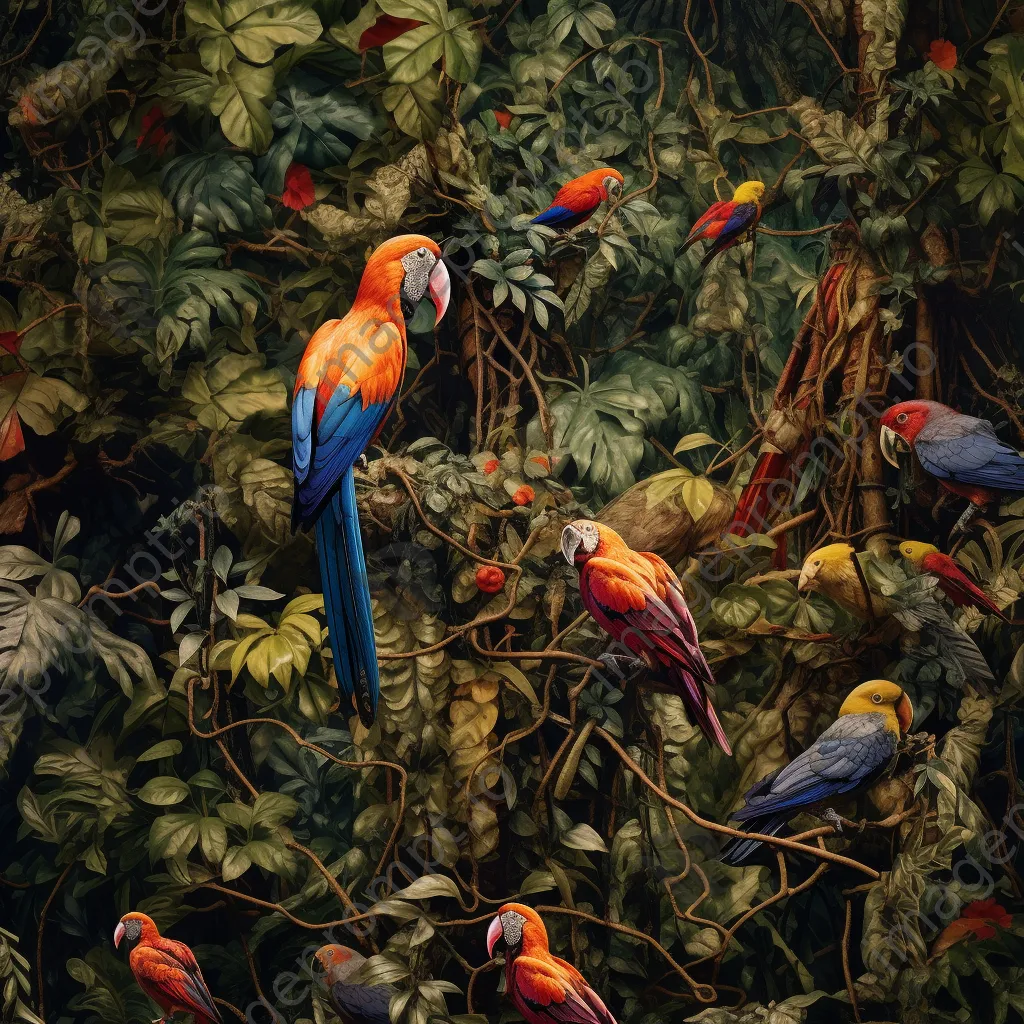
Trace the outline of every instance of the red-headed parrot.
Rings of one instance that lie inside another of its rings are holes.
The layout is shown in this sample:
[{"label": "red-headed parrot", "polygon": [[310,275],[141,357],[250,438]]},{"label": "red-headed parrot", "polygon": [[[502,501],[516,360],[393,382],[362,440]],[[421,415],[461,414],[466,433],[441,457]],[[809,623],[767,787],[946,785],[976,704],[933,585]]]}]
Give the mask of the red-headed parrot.
[{"label": "red-headed parrot", "polygon": [[605,200],[621,192],[624,179],[620,171],[606,167],[591,171],[568,182],[558,190],[550,206],[529,222],[543,225],[562,231],[567,231],[587,221]]},{"label": "red-headed parrot", "polygon": [[399,991],[391,984],[373,985],[350,981],[352,977],[366,962],[366,958],[351,948],[336,944],[328,944],[320,948],[315,955],[325,972],[325,980],[330,1002],[343,1024],[390,1024],[389,1006],[391,999]]},{"label": "red-headed parrot", "polygon": [[[837,721],[822,733],[815,742],[789,764],[765,777],[745,794],[743,807],[731,816],[744,824],[747,831],[776,836],[791,818],[800,813],[828,806],[834,801],[867,788],[888,771],[894,762],[900,740],[908,732],[913,720],[913,709],[909,699],[898,685],[886,680],[875,680],[860,684],[847,696],[839,710]],[[723,849],[720,860],[729,865],[743,864],[762,844],[758,839],[732,839]],[[825,820],[838,820],[833,809]]]},{"label": "red-headed parrot", "polygon": [[761,215],[760,200],[765,190],[765,183],[758,181],[747,181],[736,187],[732,200],[715,202],[694,225],[680,252],[684,252],[697,242],[703,240],[712,240],[712,244],[701,261],[701,266],[706,267],[715,256],[737,244],[745,233],[753,232]]},{"label": "red-headed parrot", "polygon": [[939,551],[935,545],[912,541],[904,541],[899,546],[899,551],[919,573],[929,574],[937,578],[938,586],[953,602],[957,607],[970,606],[977,608],[984,614],[993,614],[1006,621],[1006,615],[996,604],[952,557]]},{"label": "red-headed parrot", "polygon": [[[133,912],[122,916],[114,932],[114,945],[118,949],[123,939],[130,945],[129,966],[137,982],[144,992],[160,1006],[166,1016],[181,1012],[194,1015],[195,1024],[222,1024],[221,1018],[192,951],[185,943],[162,937],[152,919],[143,914]],[[162,1018],[157,1024],[163,1024]]]},{"label": "red-headed parrot", "polygon": [[597,994],[572,965],[550,953],[547,933],[541,917],[531,908],[521,904],[511,903],[502,906],[490,924],[487,935],[488,955],[493,958],[497,951],[505,956],[506,993],[528,1024],[616,1024],[615,1019]]},{"label": "red-headed parrot", "polygon": [[726,754],[732,751],[707,690],[716,682],[700,648],[695,623],[686,603],[682,585],[668,564],[653,552],[634,552],[610,526],[580,519],[562,529],[561,551],[568,562],[580,568],[580,593],[584,605],[601,627],[653,670],[663,670],[691,716],[711,742],[717,743]]},{"label": "red-headed parrot", "polygon": [[315,523],[323,591],[336,677],[341,691],[355,702],[360,719],[369,726],[374,720],[379,690],[379,677],[368,580],[357,511],[353,465],[377,435],[398,396],[407,362],[406,323],[423,297],[430,293],[439,323],[448,305],[451,283],[437,243],[422,235],[401,235],[382,243],[368,259],[353,305],[344,318],[324,323],[310,339],[298,369],[292,409],[293,466],[296,481],[293,524]]},{"label": "red-headed parrot", "polygon": [[947,406],[934,401],[914,400],[893,405],[880,419],[880,445],[883,456],[898,468],[898,451],[912,451],[923,469],[938,480],[948,490],[969,500],[968,507],[954,528],[954,532],[963,530],[977,511],[983,510],[1003,492],[1024,493],[1024,457],[996,435],[991,422],[959,413]]}]

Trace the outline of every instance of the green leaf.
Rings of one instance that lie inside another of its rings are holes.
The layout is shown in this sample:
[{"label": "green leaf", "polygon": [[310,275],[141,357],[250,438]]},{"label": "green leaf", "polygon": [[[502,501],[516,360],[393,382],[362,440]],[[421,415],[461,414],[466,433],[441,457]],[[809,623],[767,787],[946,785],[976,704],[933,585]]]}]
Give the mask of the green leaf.
[{"label": "green leaf", "polygon": [[252,861],[248,853],[242,847],[231,847],[225,854],[221,862],[221,873],[224,881],[229,882],[241,876],[251,867]]},{"label": "green leaf", "polygon": [[560,44],[574,27],[585,42],[592,47],[601,47],[603,43],[600,32],[614,29],[616,21],[614,13],[609,6],[596,0],[550,0],[548,7],[549,30],[553,44]]},{"label": "green leaf", "polygon": [[253,177],[251,161],[241,155],[221,151],[212,153],[189,153],[171,160],[164,169],[162,184],[179,217],[191,227],[215,233],[226,231],[248,233],[271,224],[271,213],[263,191]]},{"label": "green leaf", "polygon": [[157,742],[149,748],[136,759],[137,763],[146,762],[176,755],[182,751],[182,746],[181,741],[174,739],[168,739]]},{"label": "green leaf", "polygon": [[311,44],[319,38],[322,28],[319,18],[314,10],[301,0],[228,0],[223,4],[215,0],[187,0],[185,11],[187,20],[196,31],[200,40],[199,48],[204,66],[212,72],[225,71],[237,51],[251,64],[268,64],[273,58],[278,47],[291,44]]},{"label": "green leaf", "polygon": [[168,806],[176,804],[187,798],[190,792],[187,784],[174,777],[162,776],[149,780],[139,791],[137,795],[139,799],[146,803],[156,806]]},{"label": "green leaf", "polygon": [[[446,0],[435,0],[424,6],[424,11],[417,19],[427,23],[403,34],[385,45],[383,49],[384,61],[392,83],[411,85],[422,79],[439,59],[443,59],[443,67],[446,74],[458,82],[470,83],[475,76],[480,63],[482,43],[479,33],[468,25],[472,20],[472,13],[463,9],[448,10]],[[380,5],[385,9],[393,5],[385,4]]]},{"label": "green leaf", "polygon": [[182,396],[191,403],[191,412],[198,422],[209,429],[220,431],[235,429],[251,416],[262,414],[272,415],[285,412],[287,408],[287,391],[279,371],[263,369],[263,356],[230,353],[208,368],[198,362],[191,365],[182,388]]},{"label": "green leaf", "polygon": [[457,884],[450,878],[442,874],[430,873],[415,879],[405,888],[394,893],[394,898],[410,900],[426,899],[443,896],[459,899],[461,895]]},{"label": "green leaf", "polygon": [[608,849],[600,835],[590,826],[584,823],[580,823],[573,826],[561,835],[560,840],[563,845],[573,849],[602,852],[607,853]]},{"label": "green leaf", "polygon": [[272,119],[266,103],[273,93],[273,69],[269,67],[253,67],[235,60],[225,69],[217,72],[217,87],[210,101],[210,111],[219,118],[221,130],[229,141],[240,148],[259,154],[265,152],[272,138]]},{"label": "green leaf", "polygon": [[382,98],[385,108],[392,113],[399,128],[408,135],[422,141],[432,141],[437,135],[444,113],[440,86],[435,73],[428,73],[412,84],[393,84],[384,90]]}]

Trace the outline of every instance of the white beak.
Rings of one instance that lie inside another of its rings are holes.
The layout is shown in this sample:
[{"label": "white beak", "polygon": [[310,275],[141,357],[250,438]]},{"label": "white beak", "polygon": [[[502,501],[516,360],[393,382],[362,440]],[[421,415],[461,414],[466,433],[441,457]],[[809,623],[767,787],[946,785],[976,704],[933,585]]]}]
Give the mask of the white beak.
[{"label": "white beak", "polygon": [[898,453],[903,452],[908,452],[910,448],[907,442],[898,434],[888,426],[882,425],[880,429],[880,447],[882,456],[894,467],[899,468]]},{"label": "white beak", "polygon": [[115,929],[113,938],[114,940],[115,948],[119,948],[120,941],[124,938],[125,932],[125,927],[123,922],[119,922]]},{"label": "white beak", "polygon": [[428,285],[430,294],[436,309],[435,327],[444,316],[449,304],[451,288],[450,278],[443,260],[438,259],[430,275]]}]

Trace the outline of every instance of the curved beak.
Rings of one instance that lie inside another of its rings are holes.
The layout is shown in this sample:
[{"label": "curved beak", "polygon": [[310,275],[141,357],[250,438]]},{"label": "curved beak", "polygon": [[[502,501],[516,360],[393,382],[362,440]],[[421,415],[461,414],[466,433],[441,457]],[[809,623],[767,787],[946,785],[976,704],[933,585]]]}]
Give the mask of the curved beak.
[{"label": "curved beak", "polygon": [[914,712],[912,704],[905,692],[896,704],[895,711],[900,727],[902,735],[907,735],[912,725],[914,716]]},{"label": "curved beak", "polygon": [[489,957],[493,958],[494,954],[494,948],[499,940],[503,938],[503,931],[500,917],[496,916],[492,921],[488,929],[487,936],[487,949]]},{"label": "curved beak", "polygon": [[813,589],[813,585],[815,580],[815,569],[808,563],[803,566],[798,581],[798,591]]},{"label": "curved beak", "polygon": [[883,425],[880,428],[880,447],[883,457],[894,467],[899,468],[898,453],[911,451],[908,443],[890,427]]},{"label": "curved beak", "polygon": [[570,565],[574,564],[575,553],[582,541],[583,535],[577,528],[570,524],[565,527],[562,532],[560,544],[561,551],[566,560]]},{"label": "curved beak", "polygon": [[436,310],[435,327],[445,315],[450,300],[451,286],[450,278],[446,267],[442,259],[438,259],[430,275],[428,285],[429,291]]},{"label": "curved beak", "polygon": [[119,945],[125,934],[125,927],[123,922],[119,922],[115,929],[113,937],[115,946],[115,950]]}]

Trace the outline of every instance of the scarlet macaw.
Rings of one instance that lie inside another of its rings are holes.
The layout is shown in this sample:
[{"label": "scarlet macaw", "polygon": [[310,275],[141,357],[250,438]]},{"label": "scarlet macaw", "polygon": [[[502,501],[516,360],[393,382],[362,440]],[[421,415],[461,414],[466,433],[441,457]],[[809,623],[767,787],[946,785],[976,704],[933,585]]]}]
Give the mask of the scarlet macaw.
[{"label": "scarlet macaw", "polygon": [[[743,807],[732,816],[747,826],[746,831],[775,836],[792,817],[802,812],[828,805],[834,800],[866,788],[887,772],[894,762],[899,742],[908,731],[913,720],[913,709],[909,699],[898,685],[886,680],[874,680],[859,685],[847,696],[839,710],[837,721],[822,733],[815,742],[789,764],[765,777],[745,794]],[[732,839],[723,849],[720,859],[728,865],[738,865],[746,861],[762,844],[758,839]],[[838,819],[831,807],[826,820]]]},{"label": "scarlet macaw", "polygon": [[610,196],[621,192],[624,179],[621,173],[614,169],[605,167],[591,171],[568,182],[558,190],[551,205],[529,222],[544,225],[563,231],[567,231],[587,221],[604,201]]},{"label": "scarlet macaw", "polygon": [[700,648],[696,628],[679,579],[666,562],[653,552],[634,552],[610,526],[580,519],[563,528],[560,548],[567,561],[580,567],[580,593],[584,605],[601,627],[652,669],[666,669],[674,690],[680,695],[687,710],[710,741],[716,742],[727,755],[732,751],[707,690],[716,682]]},{"label": "scarlet macaw", "polygon": [[315,522],[322,583],[335,671],[341,691],[355,702],[361,720],[368,726],[374,721],[379,691],[379,676],[367,573],[356,504],[353,465],[378,434],[398,395],[407,362],[406,322],[428,291],[436,309],[436,323],[444,316],[450,296],[450,279],[437,244],[423,235],[401,235],[382,243],[368,259],[353,305],[343,319],[325,322],[310,339],[298,369],[292,408],[293,466],[296,482],[293,525]]},{"label": "scarlet macaw", "polygon": [[616,1024],[615,1019],[597,994],[572,965],[550,953],[547,933],[541,917],[531,908],[521,904],[511,903],[502,906],[490,924],[487,935],[488,955],[493,958],[498,945],[505,958],[506,993],[528,1024]]},{"label": "scarlet macaw", "polygon": [[939,551],[935,545],[906,540],[899,545],[900,552],[914,567],[920,573],[926,573],[937,577],[939,588],[959,607],[967,605],[974,607],[986,614],[994,614],[1006,622],[1006,616],[1000,608],[952,557]]},{"label": "scarlet macaw", "polygon": [[[153,920],[144,914],[132,912],[122,916],[114,932],[115,949],[125,939],[130,945],[129,966],[137,982],[144,992],[160,1006],[166,1016],[179,1012],[193,1014],[196,1024],[222,1024],[221,1018],[191,950],[185,943],[161,937]],[[157,1024],[163,1024],[162,1018]]]},{"label": "scarlet macaw", "polygon": [[680,252],[684,252],[698,241],[709,239],[714,240],[701,262],[701,266],[706,267],[716,255],[730,248],[739,242],[744,234],[755,229],[761,214],[760,200],[765,190],[764,182],[750,181],[740,184],[735,190],[732,200],[715,202],[694,225]]},{"label": "scarlet macaw", "polygon": [[895,404],[880,419],[880,443],[883,456],[898,468],[897,452],[912,451],[925,471],[938,479],[944,488],[969,500],[969,505],[954,528],[954,532],[963,530],[977,511],[983,510],[1003,492],[1024,492],[1024,458],[1013,448],[997,437],[991,422],[959,413],[947,406],[934,401],[916,400]]},{"label": "scarlet macaw", "polygon": [[834,543],[812,551],[805,559],[798,582],[798,590],[817,590],[861,619],[868,620],[892,616],[910,633],[926,631],[944,657],[957,666],[965,681],[983,690],[996,682],[987,662],[971,636],[952,620],[934,594],[931,582],[917,578],[908,581],[884,595],[870,588],[854,548],[848,544]]},{"label": "scarlet macaw", "polygon": [[391,998],[399,991],[391,984],[371,985],[348,981],[352,975],[366,963],[366,958],[356,951],[338,944],[330,944],[321,947],[315,955],[325,971],[325,980],[331,1005],[343,1024],[390,1024],[389,1007]]}]

